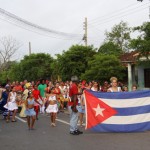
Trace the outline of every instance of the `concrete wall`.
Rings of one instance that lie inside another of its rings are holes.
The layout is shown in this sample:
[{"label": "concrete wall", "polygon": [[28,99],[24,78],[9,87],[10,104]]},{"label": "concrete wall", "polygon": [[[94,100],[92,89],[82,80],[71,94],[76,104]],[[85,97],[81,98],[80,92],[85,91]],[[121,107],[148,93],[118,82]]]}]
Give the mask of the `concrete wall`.
[{"label": "concrete wall", "polygon": [[147,68],[142,66],[138,66],[138,85],[139,89],[148,89],[150,88],[145,88],[144,77],[144,69],[148,69],[148,66]]},{"label": "concrete wall", "polygon": [[138,85],[139,89],[143,89],[144,87],[144,67],[142,66],[138,66]]}]

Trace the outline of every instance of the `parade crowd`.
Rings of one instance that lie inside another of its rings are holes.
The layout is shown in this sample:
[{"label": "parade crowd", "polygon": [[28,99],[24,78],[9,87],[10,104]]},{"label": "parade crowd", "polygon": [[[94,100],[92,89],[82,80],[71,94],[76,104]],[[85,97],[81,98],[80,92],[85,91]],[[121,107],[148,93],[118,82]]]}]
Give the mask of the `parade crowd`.
[{"label": "parade crowd", "polygon": [[[70,134],[74,135],[78,135],[84,133],[81,131],[79,131],[77,124],[79,122],[80,127],[83,127],[84,118],[85,110],[85,102],[83,94],[85,89],[94,91],[103,92],[128,92],[128,87],[123,85],[122,83],[118,81],[116,77],[112,77],[109,84],[108,80],[101,84],[96,81],[92,81],[88,82],[84,80],[83,81],[79,81],[77,76],[71,77],[71,81],[61,82],[56,81],[54,82],[47,80],[42,79],[38,81],[29,82],[25,80],[21,82],[16,81],[14,82],[8,82],[5,86],[1,86],[0,97],[0,111],[3,117],[6,121],[6,123],[12,122],[16,122],[16,113],[18,113],[20,117],[27,119],[28,130],[34,130],[35,119],[36,120],[40,119],[38,117],[39,113],[50,114],[50,126],[55,127],[56,123],[57,114],[60,112],[64,112],[69,109],[70,117]],[[133,85],[132,89],[133,91],[137,90],[137,86]]]}]

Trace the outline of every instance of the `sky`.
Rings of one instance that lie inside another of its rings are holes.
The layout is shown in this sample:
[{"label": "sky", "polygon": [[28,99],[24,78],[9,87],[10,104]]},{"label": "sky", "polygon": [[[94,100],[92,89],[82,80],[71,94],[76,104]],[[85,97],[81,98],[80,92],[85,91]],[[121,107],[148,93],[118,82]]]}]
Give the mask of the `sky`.
[{"label": "sky", "polygon": [[[66,38],[66,36],[59,36],[55,34],[47,33],[25,25],[21,25],[17,22],[11,21],[9,17],[2,15],[0,12],[0,38],[4,36],[10,36],[16,39],[21,45],[14,57],[15,59],[19,60],[23,58],[24,56],[29,54],[29,42],[31,42],[31,53],[41,53],[39,52],[49,53],[53,57],[55,57],[55,54],[62,54],[63,50],[68,50],[72,45],[79,44],[85,44],[82,39],[84,34],[83,25],[84,20],[85,22],[85,17],[87,17],[88,30],[88,45],[93,45],[96,49],[102,44],[105,38],[105,31],[111,31],[111,28],[116,24],[118,24],[122,21],[127,22],[130,27],[138,26],[143,24],[143,22],[150,21],[149,16],[149,12],[150,0],[143,0],[143,3],[136,0],[0,0],[0,8],[22,19],[39,26],[52,30],[69,34],[70,36]],[[72,35],[76,34],[76,36]]]}]

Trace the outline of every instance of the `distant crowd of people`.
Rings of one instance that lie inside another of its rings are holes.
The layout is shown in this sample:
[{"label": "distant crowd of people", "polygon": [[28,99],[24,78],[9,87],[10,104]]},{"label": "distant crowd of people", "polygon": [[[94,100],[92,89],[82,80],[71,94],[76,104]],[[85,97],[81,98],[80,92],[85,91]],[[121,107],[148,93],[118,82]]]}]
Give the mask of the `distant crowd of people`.
[{"label": "distant crowd of people", "polygon": [[[35,121],[39,119],[38,117],[39,113],[46,113],[50,114],[50,125],[54,128],[56,125],[56,120],[58,112],[64,112],[67,108],[70,113],[70,134],[74,135],[78,135],[84,133],[78,130],[77,124],[79,119],[79,127],[83,127],[84,116],[85,112],[85,102],[83,94],[83,91],[86,89],[99,92],[128,92],[128,87],[123,85],[122,83],[118,81],[116,77],[111,77],[110,82],[106,81],[101,85],[96,81],[92,81],[88,82],[84,80],[79,82],[78,77],[72,76],[71,81],[61,82],[57,82],[59,81],[54,82],[47,80],[42,79],[39,81],[35,81],[29,82],[25,80],[22,82],[14,81],[16,82],[9,82],[3,87],[1,87],[0,96],[0,109],[7,123],[10,122],[10,117],[12,122],[16,122],[16,113],[20,107],[19,116],[27,118],[28,128],[29,130],[33,130]],[[132,88],[133,91],[137,90],[137,86],[135,84]]]}]

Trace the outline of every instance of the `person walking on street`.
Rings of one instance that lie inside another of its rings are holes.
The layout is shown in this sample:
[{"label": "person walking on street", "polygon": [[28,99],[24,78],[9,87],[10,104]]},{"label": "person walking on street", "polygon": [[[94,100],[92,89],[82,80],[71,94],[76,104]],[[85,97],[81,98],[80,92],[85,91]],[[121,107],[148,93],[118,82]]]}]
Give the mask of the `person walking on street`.
[{"label": "person walking on street", "polygon": [[45,96],[46,98],[45,93],[45,88],[48,86],[45,84],[45,80],[43,79],[41,79],[40,82],[39,86],[38,84],[38,89],[40,92],[40,96],[42,97],[43,105],[44,106],[40,107],[40,113],[45,113],[45,106],[46,100]]},{"label": "person walking on street", "polygon": [[57,102],[56,95],[55,93],[54,95],[54,91],[55,89],[53,86],[51,89],[51,93],[49,94],[48,103],[49,103],[47,108],[46,111],[48,113],[50,113],[51,126],[54,127],[56,126],[56,117],[58,110]]},{"label": "person walking on street", "polygon": [[17,111],[18,107],[17,104],[16,100],[17,102],[17,95],[15,91],[15,87],[12,87],[12,91],[10,92],[8,96],[6,106],[5,104],[4,108],[8,109],[8,115],[6,121],[7,122],[9,122],[10,118],[10,112],[13,112],[12,118],[12,122],[16,122],[15,118]]},{"label": "person walking on street", "polygon": [[34,89],[32,92],[33,96],[35,100],[34,107],[34,109],[36,113],[36,120],[38,120],[38,115],[40,107],[42,107],[43,102],[42,101],[42,97],[40,95],[40,91],[38,90],[38,86],[36,85],[35,84]]},{"label": "person walking on street", "polygon": [[[36,115],[36,111],[35,113],[34,108],[35,98],[34,100],[32,92],[29,92],[28,95],[28,97],[26,101],[26,109],[25,113],[27,116],[28,129],[31,130],[35,129],[34,128],[34,126]],[[30,121],[31,118],[31,123]]]},{"label": "person walking on street", "polygon": [[78,135],[83,133],[83,132],[78,130],[78,125],[77,127],[78,119],[78,112],[77,108],[78,100],[77,95],[79,95],[82,93],[78,93],[78,86],[77,88],[78,77],[76,76],[72,76],[71,78],[72,84],[70,86],[69,93],[70,101],[68,103],[68,107],[70,114],[70,134],[74,135]]}]

